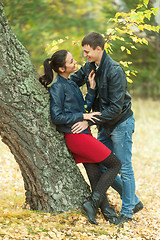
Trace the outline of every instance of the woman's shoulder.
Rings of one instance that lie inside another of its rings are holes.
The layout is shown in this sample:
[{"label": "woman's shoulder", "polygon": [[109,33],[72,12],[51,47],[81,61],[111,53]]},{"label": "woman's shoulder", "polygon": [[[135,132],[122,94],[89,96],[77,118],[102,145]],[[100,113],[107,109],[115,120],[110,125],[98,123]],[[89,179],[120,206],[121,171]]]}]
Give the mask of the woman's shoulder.
[{"label": "woman's shoulder", "polygon": [[52,88],[59,85],[60,86],[63,84],[59,76],[57,76],[51,85],[50,88]]},{"label": "woman's shoulder", "polygon": [[64,91],[66,87],[66,83],[67,82],[63,81],[64,80],[60,78],[62,77],[58,76],[55,78],[55,80],[50,87],[49,90],[50,93],[54,91],[54,92],[57,91],[55,92],[60,91],[64,90],[62,91]]},{"label": "woman's shoulder", "polygon": [[61,87],[61,83],[57,77],[56,78],[55,80],[54,80],[49,88],[49,91],[51,91],[56,88],[60,88]]}]

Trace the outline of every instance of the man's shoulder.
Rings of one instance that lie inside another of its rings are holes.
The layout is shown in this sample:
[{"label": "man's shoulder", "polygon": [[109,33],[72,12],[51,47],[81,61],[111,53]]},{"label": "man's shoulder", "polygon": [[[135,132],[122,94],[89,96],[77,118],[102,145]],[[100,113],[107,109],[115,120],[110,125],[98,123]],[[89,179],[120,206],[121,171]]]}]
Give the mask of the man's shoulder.
[{"label": "man's shoulder", "polygon": [[111,58],[109,54],[106,54],[105,63],[109,64],[111,67],[120,67],[120,64],[116,61]]},{"label": "man's shoulder", "polygon": [[119,63],[114,60],[108,55],[107,56],[103,65],[103,69],[104,69],[106,75],[110,80],[113,79],[113,78],[118,80],[119,82],[121,78],[122,79],[125,79],[125,73],[123,69]]},{"label": "man's shoulder", "polygon": [[123,73],[123,70],[120,64],[114,60],[108,55],[107,59],[106,57],[106,62],[105,63],[108,67],[108,73],[116,72]]}]

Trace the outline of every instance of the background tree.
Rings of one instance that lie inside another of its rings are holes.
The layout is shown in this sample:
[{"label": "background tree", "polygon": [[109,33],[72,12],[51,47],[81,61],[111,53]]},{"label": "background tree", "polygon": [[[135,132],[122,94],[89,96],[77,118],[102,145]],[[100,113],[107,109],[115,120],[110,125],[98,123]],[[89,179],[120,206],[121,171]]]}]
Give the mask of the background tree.
[{"label": "background tree", "polygon": [[[51,43],[53,40],[57,40],[66,36],[68,36],[73,40],[78,40],[82,38],[82,36],[92,30],[103,31],[103,26],[105,22],[105,19],[101,9],[103,6],[103,0],[95,1],[97,0],[72,0],[68,1],[62,0],[61,1],[57,0],[37,0],[33,1],[27,0],[4,0],[4,6],[8,20],[13,31],[19,39],[29,52],[32,60],[38,70],[46,56],[45,49],[47,43]],[[73,45],[69,43],[68,48],[72,50]],[[80,54],[77,50],[76,55]]]},{"label": "background tree", "polygon": [[28,54],[26,50],[18,40],[11,30],[9,26],[3,10],[2,2],[0,0],[0,89],[0,132],[3,142],[7,144],[14,156],[20,168],[24,181],[26,200],[26,204],[29,204],[31,209],[52,212],[64,211],[79,208],[89,194],[89,189],[73,159],[66,147],[63,134],[57,132],[51,122],[49,111],[49,94],[40,84],[38,80],[38,75],[31,62]]},{"label": "background tree", "polygon": [[[123,12],[128,13],[136,8],[137,8],[138,4],[142,6],[139,10],[141,14],[146,12],[146,19],[143,19],[143,15],[141,20],[143,20],[138,28],[138,15],[137,18],[137,24],[135,33],[137,36],[137,38],[145,38],[147,41],[147,46],[141,42],[138,42],[141,44],[136,44],[137,51],[132,51],[132,54],[130,55],[125,51],[121,54],[120,47],[120,43],[113,46],[113,54],[116,58],[115,52],[119,61],[123,59],[133,62],[133,68],[138,71],[137,77],[133,77],[134,83],[129,85],[130,90],[134,96],[146,97],[150,97],[154,99],[160,96],[160,87],[159,83],[160,69],[160,33],[157,26],[160,26],[160,0],[154,0],[151,1],[147,0],[134,0],[136,1],[128,0],[114,0],[116,8],[118,12]],[[146,29],[141,26],[145,23],[146,24],[152,25]],[[152,31],[151,26],[157,27],[157,31]],[[148,10],[153,10],[158,11],[155,15]],[[125,42],[129,43],[130,42],[128,37]]]},{"label": "background tree", "polygon": [[[79,48],[71,44],[74,41],[81,40],[85,34],[91,31],[97,31],[105,34],[109,28],[114,28],[114,22],[109,20],[118,12],[122,12],[129,13],[131,10],[136,8],[138,4],[145,4],[141,10],[142,12],[154,8],[158,8],[160,3],[159,0],[134,0],[136,1],[128,0],[97,0],[72,0],[68,1],[50,0],[37,0],[33,1],[27,0],[5,0],[4,5],[5,9],[11,28],[18,38],[27,49],[38,72],[41,73],[40,67],[43,61],[46,57],[45,49],[47,44],[51,45],[52,42],[62,38],[69,37],[69,41],[64,46],[71,51],[78,62],[81,63],[81,58]],[[147,30],[140,29],[137,32],[138,37],[145,37],[149,43],[147,46],[140,43],[136,45],[137,51],[132,51],[132,54],[127,54],[127,51],[121,51],[122,41],[114,41],[112,48],[112,58],[119,62],[124,61],[133,62],[132,69],[138,71],[138,76],[132,77],[135,84],[130,84],[129,86],[132,96],[147,97],[155,98],[160,97],[160,87],[159,83],[160,69],[160,33]],[[160,11],[159,9],[157,16],[150,16],[144,21],[154,26],[160,25]],[[125,42],[127,43],[131,40],[126,37]]]}]

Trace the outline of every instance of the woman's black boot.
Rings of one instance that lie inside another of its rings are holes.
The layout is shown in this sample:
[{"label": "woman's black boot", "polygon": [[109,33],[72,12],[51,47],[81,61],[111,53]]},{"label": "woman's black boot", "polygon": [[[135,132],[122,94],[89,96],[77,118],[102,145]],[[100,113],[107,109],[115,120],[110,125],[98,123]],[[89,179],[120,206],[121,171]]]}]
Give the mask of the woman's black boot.
[{"label": "woman's black boot", "polygon": [[85,211],[91,224],[95,224],[98,225],[96,221],[95,220],[96,215],[98,211],[98,209],[102,202],[104,198],[105,197],[101,194],[97,192],[93,192],[93,193],[90,200],[83,203],[83,208]]},{"label": "woman's black boot", "polygon": [[114,208],[110,206],[106,206],[105,208],[101,207],[100,206],[101,210],[101,211],[106,221],[109,221],[110,224],[118,225],[119,222],[118,217],[116,213]]}]

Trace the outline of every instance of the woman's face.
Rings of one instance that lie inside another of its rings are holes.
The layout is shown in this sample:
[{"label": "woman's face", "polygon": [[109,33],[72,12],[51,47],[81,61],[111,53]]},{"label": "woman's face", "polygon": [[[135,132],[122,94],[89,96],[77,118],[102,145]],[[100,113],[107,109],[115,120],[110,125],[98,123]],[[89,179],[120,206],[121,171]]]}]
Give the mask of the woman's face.
[{"label": "woman's face", "polygon": [[65,66],[65,73],[69,73],[68,74],[72,73],[76,71],[76,63],[77,63],[73,58],[71,54],[71,53],[68,52],[66,57]]}]

